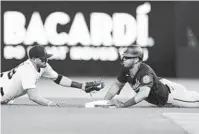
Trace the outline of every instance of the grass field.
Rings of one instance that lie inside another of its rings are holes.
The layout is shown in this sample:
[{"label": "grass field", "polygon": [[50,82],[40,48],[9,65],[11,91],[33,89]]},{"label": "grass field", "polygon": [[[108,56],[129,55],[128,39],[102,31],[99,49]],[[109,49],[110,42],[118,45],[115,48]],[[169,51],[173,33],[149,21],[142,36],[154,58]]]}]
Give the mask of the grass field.
[{"label": "grass field", "polygon": [[[106,82],[106,87],[101,91],[93,95],[93,98],[81,91],[68,88],[64,88],[49,81],[43,80],[37,84],[42,96],[56,100],[63,100],[67,103],[66,107],[61,108],[43,107],[29,101],[26,96],[18,99],[11,105],[1,106],[1,133],[4,134],[169,134],[199,134],[199,108],[158,108],[145,102],[143,102],[131,108],[123,109],[111,109],[99,108],[89,109],[84,108],[84,103],[103,98],[110,85],[114,78],[103,78]],[[194,90],[199,91],[197,88],[199,84],[199,80],[176,80],[172,79],[172,80],[183,84],[190,90]],[[119,98],[117,95],[117,98],[129,99],[133,94],[127,85]],[[71,78],[79,81],[96,80],[99,78],[82,78],[75,77]]]}]

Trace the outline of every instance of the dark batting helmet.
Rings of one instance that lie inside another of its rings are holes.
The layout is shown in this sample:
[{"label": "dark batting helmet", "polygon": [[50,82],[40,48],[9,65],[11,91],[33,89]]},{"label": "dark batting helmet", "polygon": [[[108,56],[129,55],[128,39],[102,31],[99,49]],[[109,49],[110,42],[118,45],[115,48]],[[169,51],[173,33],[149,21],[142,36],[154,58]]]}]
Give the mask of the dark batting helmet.
[{"label": "dark batting helmet", "polygon": [[127,48],[126,49],[123,53],[121,57],[123,58],[124,57],[133,57],[131,58],[137,57],[141,60],[143,60],[143,49],[138,45],[133,45]]}]

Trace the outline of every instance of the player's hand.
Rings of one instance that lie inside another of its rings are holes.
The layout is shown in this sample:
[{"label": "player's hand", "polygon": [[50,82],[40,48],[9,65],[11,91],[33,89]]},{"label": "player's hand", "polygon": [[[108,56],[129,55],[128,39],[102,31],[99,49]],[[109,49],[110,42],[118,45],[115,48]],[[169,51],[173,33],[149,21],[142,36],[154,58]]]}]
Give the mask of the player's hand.
[{"label": "player's hand", "polygon": [[84,86],[84,91],[87,93],[89,93],[93,91],[98,91],[104,88],[105,86],[104,82],[100,81],[94,81],[90,82],[86,82]]},{"label": "player's hand", "polygon": [[125,107],[124,103],[118,100],[111,100],[111,104],[115,106],[117,108],[125,108]]},{"label": "player's hand", "polygon": [[66,106],[65,102],[62,101],[60,102],[51,101],[48,105],[48,106],[53,107],[62,107]]}]

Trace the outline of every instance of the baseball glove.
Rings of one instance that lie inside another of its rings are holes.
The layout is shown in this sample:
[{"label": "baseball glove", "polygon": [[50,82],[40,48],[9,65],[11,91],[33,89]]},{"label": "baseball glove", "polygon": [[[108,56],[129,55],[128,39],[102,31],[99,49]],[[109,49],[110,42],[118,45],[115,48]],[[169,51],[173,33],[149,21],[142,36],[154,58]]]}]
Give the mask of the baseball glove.
[{"label": "baseball glove", "polygon": [[85,83],[85,87],[84,91],[87,93],[93,92],[94,91],[98,91],[104,88],[105,85],[104,82],[100,81],[94,81],[92,82],[87,82]]}]

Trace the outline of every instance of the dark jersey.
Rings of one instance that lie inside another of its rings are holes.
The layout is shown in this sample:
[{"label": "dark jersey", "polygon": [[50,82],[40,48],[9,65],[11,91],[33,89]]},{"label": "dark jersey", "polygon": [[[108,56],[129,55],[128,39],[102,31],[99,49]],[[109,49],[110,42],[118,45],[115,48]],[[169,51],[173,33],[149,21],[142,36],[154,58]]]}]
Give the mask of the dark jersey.
[{"label": "dark jersey", "polygon": [[166,85],[162,84],[159,80],[162,78],[157,77],[157,76],[151,67],[144,63],[141,63],[139,70],[137,72],[134,77],[131,76],[129,71],[130,70],[126,68],[122,68],[117,78],[119,82],[124,83],[128,82],[135,92],[138,93],[141,86],[147,86],[151,88],[149,95],[145,100],[150,103],[154,104],[158,106],[163,106],[167,103],[169,91],[169,89]]}]

